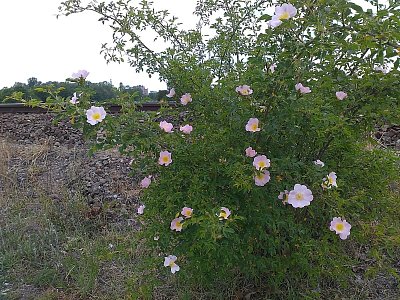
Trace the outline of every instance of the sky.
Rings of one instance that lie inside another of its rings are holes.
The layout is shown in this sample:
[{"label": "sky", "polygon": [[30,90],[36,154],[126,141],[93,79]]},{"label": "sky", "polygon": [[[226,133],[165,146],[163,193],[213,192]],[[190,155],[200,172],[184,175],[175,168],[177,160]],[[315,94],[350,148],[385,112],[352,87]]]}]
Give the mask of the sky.
[{"label": "sky", "polygon": [[[62,0],[0,0],[0,88],[12,86],[16,82],[26,83],[28,78],[35,77],[41,82],[54,81],[63,81],[79,70],[84,69],[90,72],[88,79],[92,82],[112,81],[114,86],[118,86],[120,82],[130,86],[143,85],[150,90],[166,89],[166,84],[160,82],[155,76],[150,79],[146,73],[137,74],[133,68],[126,63],[121,64],[113,63],[107,64],[100,52],[102,43],[111,42],[112,30],[99,22],[96,14],[88,12],[57,18],[58,7]],[[156,9],[167,9],[189,27],[194,27],[196,20],[192,14],[197,0],[154,0]],[[360,4],[365,4],[365,0],[352,0]]]},{"label": "sky", "polygon": [[[102,43],[111,42],[112,30],[99,22],[96,14],[85,13],[56,18],[58,7],[62,0],[0,0],[0,88],[12,86],[16,82],[26,83],[28,78],[35,77],[41,82],[54,81],[63,81],[79,70],[84,69],[90,72],[87,79],[93,82],[112,81],[113,85],[118,86],[120,82],[130,86],[143,85],[151,90],[166,89],[166,84],[159,82],[158,78],[154,77],[150,79],[146,73],[138,74],[126,63],[121,64],[113,63],[107,64],[100,52]],[[194,10],[196,0],[155,0],[155,4],[157,8],[163,9],[168,8],[186,23],[194,23],[190,13]],[[167,5],[174,1],[174,6]]]}]

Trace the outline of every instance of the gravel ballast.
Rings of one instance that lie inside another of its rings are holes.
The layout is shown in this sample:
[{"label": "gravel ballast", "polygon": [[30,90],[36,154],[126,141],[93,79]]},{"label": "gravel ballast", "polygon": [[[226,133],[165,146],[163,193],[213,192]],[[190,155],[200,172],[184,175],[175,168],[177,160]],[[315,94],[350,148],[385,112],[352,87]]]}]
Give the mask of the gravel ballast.
[{"label": "gravel ballast", "polygon": [[[54,185],[67,187],[70,192],[79,192],[88,198],[89,204],[100,204],[106,201],[116,201],[123,204],[133,204],[137,202],[137,179],[134,173],[131,177],[130,158],[121,156],[116,150],[100,151],[89,157],[88,152],[89,147],[85,142],[79,130],[72,128],[68,121],[62,121],[57,124],[53,123],[54,115],[48,114],[7,114],[0,114],[0,142],[7,143],[9,147],[13,148],[8,168],[21,187],[34,181],[40,181],[40,184],[52,198],[57,199],[61,197],[60,192]],[[31,166],[36,167],[34,171]]]}]

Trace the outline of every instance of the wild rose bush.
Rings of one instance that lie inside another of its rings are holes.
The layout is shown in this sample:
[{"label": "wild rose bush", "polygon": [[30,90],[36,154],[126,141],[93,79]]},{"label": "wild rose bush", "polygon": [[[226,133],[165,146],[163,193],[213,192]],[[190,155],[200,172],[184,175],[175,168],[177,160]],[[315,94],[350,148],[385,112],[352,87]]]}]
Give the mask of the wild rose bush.
[{"label": "wild rose bush", "polygon": [[[390,196],[386,185],[398,176],[395,156],[378,148],[370,136],[376,124],[399,121],[399,5],[392,2],[390,6],[377,5],[369,11],[349,1],[340,0],[298,1],[273,3],[269,1],[198,1],[194,14],[200,21],[194,30],[186,30],[166,11],[156,11],[146,0],[136,4],[125,1],[101,3],[70,0],[61,4],[59,13],[67,15],[87,11],[99,13],[102,22],[110,25],[114,32],[112,43],[103,45],[103,53],[108,60],[120,62],[125,60],[138,71],[146,70],[151,75],[156,73],[171,87],[158,113],[139,112],[136,105],[124,97],[115,101],[123,106],[119,116],[105,115],[101,108],[91,106],[89,94],[85,94],[83,76],[77,78],[82,85],[73,96],[81,99],[54,99],[66,109],[60,116],[73,116],[74,124],[96,139],[94,150],[118,146],[122,153],[132,156],[134,168],[142,190],[138,212],[142,221],[143,236],[152,252],[143,267],[170,276],[179,276],[189,283],[214,284],[238,275],[255,278],[263,275],[272,291],[284,284],[314,286],[324,277],[336,282],[343,280],[351,270],[346,267],[352,259],[348,254],[352,244],[368,240],[372,231],[367,225],[384,216]],[[141,32],[151,32],[166,44],[164,51],[156,52],[140,38]]]}]

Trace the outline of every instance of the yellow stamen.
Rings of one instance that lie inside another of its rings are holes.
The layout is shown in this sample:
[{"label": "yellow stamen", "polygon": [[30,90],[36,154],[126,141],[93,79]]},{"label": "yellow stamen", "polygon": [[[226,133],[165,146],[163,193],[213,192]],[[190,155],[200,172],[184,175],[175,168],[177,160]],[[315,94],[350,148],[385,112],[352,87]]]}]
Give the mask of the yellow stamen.
[{"label": "yellow stamen", "polygon": [[300,201],[304,199],[304,197],[302,193],[297,193],[296,196],[296,200]]},{"label": "yellow stamen", "polygon": [[286,20],[290,18],[290,16],[288,12],[286,12],[282,13],[279,17],[279,20]]},{"label": "yellow stamen", "polygon": [[176,230],[177,229],[181,229],[183,227],[182,222],[181,224],[178,220],[175,225]]},{"label": "yellow stamen", "polygon": [[256,124],[252,124],[251,127],[252,131],[256,131],[258,128],[258,124],[254,123]]},{"label": "yellow stamen", "polygon": [[344,229],[344,224],[343,223],[340,223],[336,224],[336,229],[339,231],[343,231]]},{"label": "yellow stamen", "polygon": [[101,117],[100,113],[94,113],[92,116],[92,117],[94,120],[98,120],[102,118]]}]

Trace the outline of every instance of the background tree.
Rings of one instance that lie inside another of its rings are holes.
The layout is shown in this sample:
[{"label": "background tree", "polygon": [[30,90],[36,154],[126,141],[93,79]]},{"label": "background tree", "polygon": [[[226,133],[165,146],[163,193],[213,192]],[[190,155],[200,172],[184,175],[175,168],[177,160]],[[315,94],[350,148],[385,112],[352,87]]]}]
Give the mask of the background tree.
[{"label": "background tree", "polygon": [[36,77],[32,77],[27,80],[28,84],[29,87],[31,88],[37,85],[39,85],[42,83],[38,81]]}]

